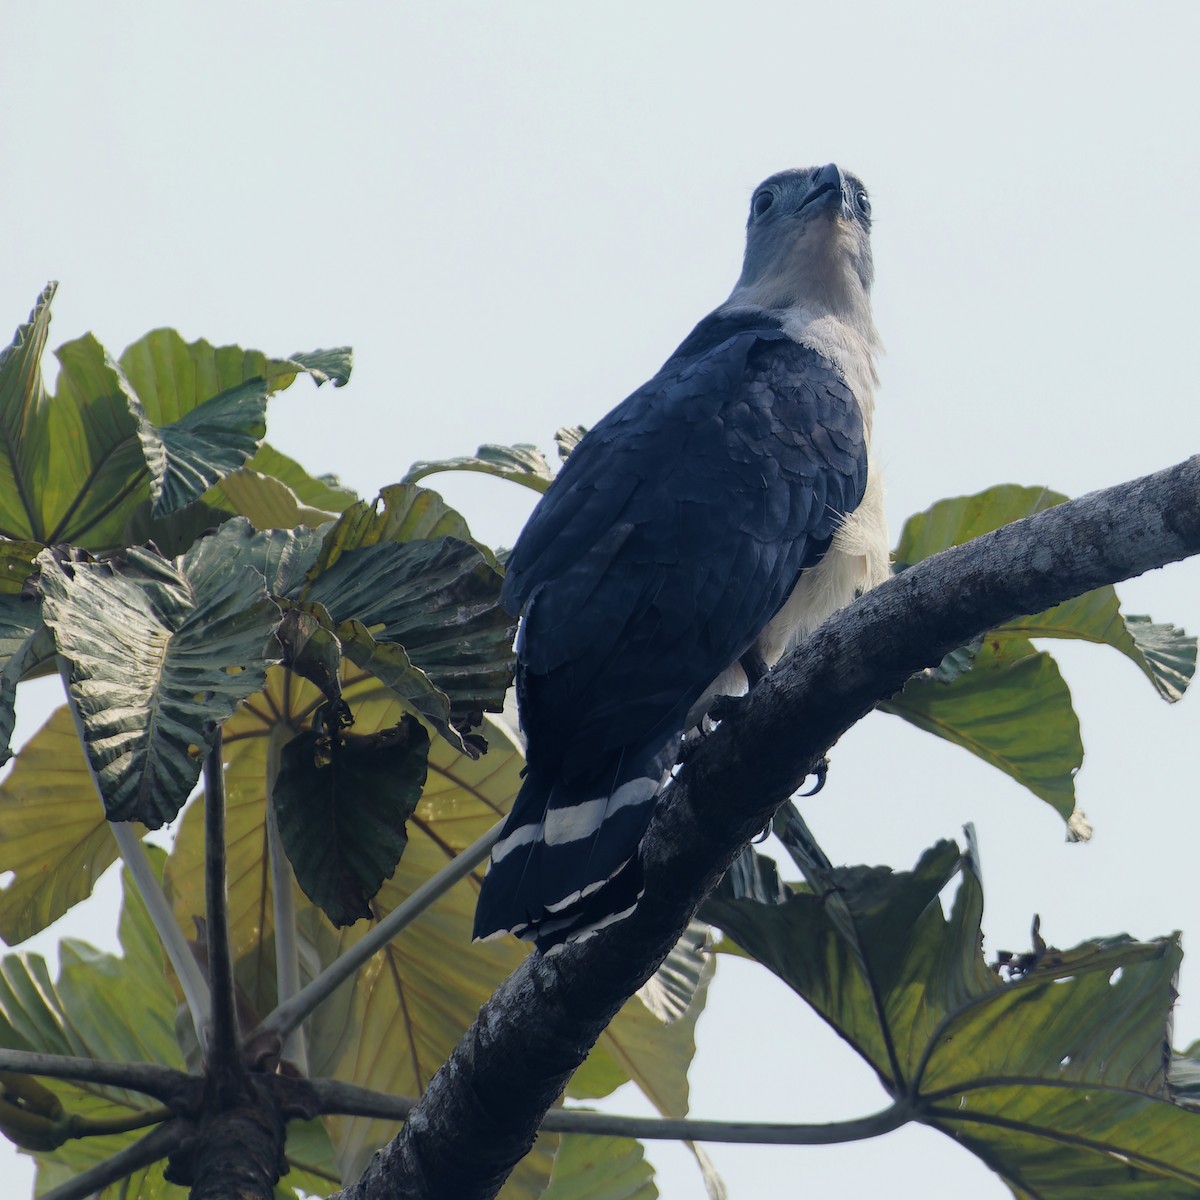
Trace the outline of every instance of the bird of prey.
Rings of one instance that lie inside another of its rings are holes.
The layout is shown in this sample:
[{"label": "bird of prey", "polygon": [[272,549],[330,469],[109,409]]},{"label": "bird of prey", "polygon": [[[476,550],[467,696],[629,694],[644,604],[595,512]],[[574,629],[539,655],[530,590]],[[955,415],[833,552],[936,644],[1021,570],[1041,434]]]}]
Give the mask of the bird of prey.
[{"label": "bird of prey", "polygon": [[888,553],[879,474],[868,460],[879,344],[871,313],[871,205],[861,180],[834,164],[773,174],[752,193],[743,269],[729,299],[699,323],[655,375],[586,433],[533,513],[508,559],[502,602],[521,621],[517,641],[517,696],[527,744],[526,777],[492,855],[475,914],[477,939],[507,931],[534,942],[543,952],[590,934],[632,913],[643,891],[639,845],[682,741],[715,696],[741,693],[824,618],[887,575]]}]

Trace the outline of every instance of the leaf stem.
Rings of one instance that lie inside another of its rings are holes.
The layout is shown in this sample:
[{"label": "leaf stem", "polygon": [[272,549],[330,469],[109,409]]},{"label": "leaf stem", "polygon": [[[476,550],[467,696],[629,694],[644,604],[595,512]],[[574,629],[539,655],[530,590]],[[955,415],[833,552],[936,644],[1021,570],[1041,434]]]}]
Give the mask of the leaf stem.
[{"label": "leaf stem", "polygon": [[176,920],[147,855],[139,834],[130,822],[109,823],[123,861],[131,874],[178,979],[202,1049],[206,1051],[211,1001],[208,985]]},{"label": "leaf stem", "polygon": [[227,908],[226,872],[225,795],[221,732],[219,726],[204,763],[205,873],[208,963],[211,992],[211,1027],[207,1058],[211,1069],[219,1078],[238,1073],[241,1063],[235,1000],[233,966]]},{"label": "leaf stem", "polygon": [[172,1111],[166,1107],[160,1106],[155,1108],[135,1110],[125,1115],[102,1118],[75,1116],[70,1123],[70,1138],[77,1139],[126,1133],[161,1124],[172,1117]]},{"label": "leaf stem", "polygon": [[[288,724],[277,723],[272,726],[267,749],[267,781],[266,822],[269,866],[271,878],[277,982],[277,1002],[281,1005],[291,1000],[300,990],[299,956],[292,870],[281,840],[273,800],[283,747],[295,734]],[[281,1051],[282,1058],[294,1064],[305,1076],[308,1072],[307,1046],[303,1028],[299,1024],[284,1035]]]},{"label": "leaf stem", "polygon": [[349,948],[315,978],[292,997],[278,1005],[248,1037],[270,1032],[283,1037],[298,1025],[379,950],[383,948],[422,912],[487,858],[500,833],[503,822],[499,822],[417,889],[359,941]]},{"label": "leaf stem", "polygon": [[81,1200],[101,1192],[110,1184],[127,1177],[138,1170],[168,1156],[182,1145],[189,1135],[183,1122],[172,1122],[159,1126],[133,1144],[55,1188],[42,1194],[39,1200]]},{"label": "leaf stem", "polygon": [[6,1049],[0,1049],[0,1069],[27,1074],[114,1086],[143,1093],[161,1101],[171,1100],[183,1088],[194,1082],[194,1077],[166,1067],[148,1063],[125,1063]]},{"label": "leaf stem", "polygon": [[[894,1130],[916,1118],[918,1110],[904,1098],[877,1113],[845,1121],[816,1124],[738,1122],[679,1119],[644,1118],[573,1109],[553,1109],[545,1115],[540,1127],[543,1131],[658,1140],[787,1145],[817,1145],[841,1143],[872,1138]],[[323,1078],[310,1081],[323,1115],[337,1114],[403,1120],[416,1104],[416,1099],[388,1095],[337,1080]]]}]

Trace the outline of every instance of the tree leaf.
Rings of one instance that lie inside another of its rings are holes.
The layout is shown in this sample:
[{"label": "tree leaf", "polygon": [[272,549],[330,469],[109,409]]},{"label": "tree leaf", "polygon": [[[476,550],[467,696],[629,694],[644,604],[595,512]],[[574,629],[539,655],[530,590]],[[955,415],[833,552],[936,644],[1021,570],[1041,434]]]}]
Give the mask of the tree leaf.
[{"label": "tree leaf", "polygon": [[288,485],[269,475],[242,467],[231,472],[205,494],[205,502],[219,509],[247,517],[258,530],[292,529],[298,526],[320,527],[337,514],[304,505]]},{"label": "tree leaf", "polygon": [[203,339],[188,343],[173,328],[153,330],[126,348],[119,358],[120,366],[143,406],[147,419],[158,428],[175,424],[207,401],[257,378],[267,382],[270,394],[288,388],[299,373],[308,373],[318,385],[332,379],[337,386],[349,378],[352,358],[349,348],[295,355],[285,359],[271,358],[258,351],[232,346],[215,347]]},{"label": "tree leaf", "polygon": [[[733,899],[724,882],[705,905],[705,915],[794,989],[872,1065],[888,1092],[913,1104],[917,1118],[973,1150],[1018,1193],[1050,1200],[1075,1200],[1084,1194],[1184,1196],[1200,1186],[1200,1115],[1173,1104],[1166,1074],[1170,1014],[1180,953],[1177,937],[1144,943],[1121,937],[1087,942],[1067,952],[1045,947],[1007,981],[986,966],[980,951],[983,896],[973,852],[963,857],[951,842],[929,849],[911,873],[864,867],[835,869],[831,876],[855,923],[856,945],[852,947],[830,918],[823,897],[807,885],[797,885],[785,906]],[[937,895],[959,873],[961,877],[952,912],[946,918]]]},{"label": "tree leaf", "polygon": [[68,708],[59,707],[21,749],[8,776],[0,784],[0,827],[5,832],[0,845],[0,870],[13,872],[13,878],[0,892],[0,935],[7,944],[18,943],[47,927],[77,903],[90,895],[95,883],[117,856],[117,849],[95,791],[91,773]]},{"label": "tree leaf", "polygon": [[33,538],[41,543],[45,532],[41,508],[37,498],[37,479],[45,476],[49,449],[44,416],[46,398],[40,363],[47,344],[51,302],[57,289],[57,283],[49,283],[39,296],[27,321],[16,329],[12,342],[0,354],[0,534],[7,538]]},{"label": "tree leaf", "polygon": [[143,442],[154,437],[161,448],[161,456],[147,450],[147,460],[152,463],[161,462],[162,468],[152,481],[153,515],[160,516],[177,510],[198,499],[213,485],[244,465],[255,453],[266,431],[265,415],[270,383],[264,379],[253,379],[237,385],[201,403],[171,424],[143,431]]},{"label": "tree leaf", "polygon": [[0,593],[0,766],[11,757],[11,739],[15,725],[16,684],[38,666],[54,659],[54,647],[42,617],[41,605],[34,598]]},{"label": "tree leaf", "polygon": [[580,425],[563,427],[556,431],[555,440],[560,460],[565,461],[580,442],[587,431],[585,426]]},{"label": "tree leaf", "polygon": [[684,1016],[695,999],[705,977],[704,969],[712,955],[711,936],[708,926],[705,922],[693,919],[658,969],[636,994],[649,1011],[664,1024],[669,1024]]},{"label": "tree leaf", "polygon": [[542,1196],[542,1200],[654,1200],[660,1194],[654,1182],[654,1170],[645,1159],[642,1143],[630,1138],[617,1138],[580,1134],[562,1135],[549,1186]]},{"label": "tree leaf", "polygon": [[312,508],[336,514],[344,511],[359,500],[356,493],[342,485],[336,477],[331,475],[312,476],[297,462],[264,442],[247,465],[248,469],[275,479],[287,486],[303,504]]},{"label": "tree leaf", "polygon": [[[364,625],[376,641],[401,644],[411,662],[420,668],[448,698],[454,715],[500,710],[511,677],[513,662],[511,646],[515,622],[498,603],[502,578],[471,543],[445,536],[436,539],[401,542],[384,541],[344,550],[318,574],[324,551],[310,583],[293,594],[294,598],[323,605],[338,623],[354,619]],[[337,534],[337,526],[326,536],[325,547]]]},{"label": "tree leaf", "polygon": [[521,484],[543,494],[553,479],[553,473],[540,449],[530,444],[518,444],[511,446],[486,444],[479,447],[474,456],[466,456],[436,461],[422,461],[413,463],[400,482],[404,484],[412,484],[429,475],[442,472],[463,471],[482,473]]},{"label": "tree leaf", "polygon": [[1082,763],[1083,747],[1069,690],[1053,659],[1022,638],[989,636],[976,655],[972,669],[945,683],[923,675],[910,679],[901,693],[878,707],[966,749],[1006,773],[1055,808],[1067,820],[1075,812],[1074,775]]},{"label": "tree leaf", "polygon": [[246,520],[230,522],[172,562],[151,551],[135,548],[125,559],[60,566],[49,551],[41,557],[45,613],[60,653],[69,661],[71,698],[83,724],[86,750],[110,821],[139,820],[153,829],[174,817],[192,789],[217,728],[245,697],[261,687],[267,665],[278,656],[273,634],[280,615],[266,593],[263,577],[240,558],[256,537]]},{"label": "tree leaf", "polygon": [[662,1115],[679,1118],[687,1115],[689,1093],[687,1075],[695,1050],[695,1026],[705,1006],[708,988],[716,968],[715,958],[710,955],[703,966],[690,1003],[684,1013],[670,1024],[664,1024],[637,995],[630,998],[604,1032],[587,1059],[572,1078],[567,1090],[569,1096],[580,1099],[591,1099],[610,1094],[618,1086],[632,1079]]},{"label": "tree leaf", "polygon": [[480,752],[475,743],[466,741],[458,729],[452,724],[449,699],[432,681],[426,673],[412,664],[403,646],[395,642],[377,641],[360,621],[352,620],[338,623],[337,634],[346,658],[384,683],[403,700],[410,709],[431,726],[457,750],[477,758]]},{"label": "tree leaf", "polygon": [[391,729],[365,736],[346,732],[302,732],[283,748],[281,765],[272,797],[283,843],[301,888],[337,925],[345,926],[372,915],[370,904],[384,880],[392,875],[408,841],[405,825],[420,796],[426,777],[429,737],[417,720],[406,716]]},{"label": "tree leaf", "polygon": [[[1181,696],[1196,669],[1196,640],[1170,625],[1151,625],[1148,617],[1122,617],[1115,589],[1104,586],[1038,614],[1016,618],[995,631],[999,636],[1073,638],[1113,646],[1137,665],[1164,698],[1173,702]],[[1068,497],[1048,489],[1000,485],[972,496],[943,500],[907,521],[894,554],[898,569],[1011,522],[1063,502]]]},{"label": "tree leaf", "polygon": [[19,328],[11,345],[0,354],[0,535],[43,543],[70,542],[93,549],[114,548],[130,512],[149,494],[149,478],[140,443],[136,401],[118,367],[90,334],[68,343],[55,352],[60,364],[56,396],[47,396],[41,370],[50,317],[49,307],[57,286],[52,284],[42,292],[28,322]]},{"label": "tree leaf", "polygon": [[373,502],[360,501],[347,507],[327,535],[319,559],[312,570],[314,578],[332,567],[343,553],[385,542],[403,543],[452,537],[472,544],[491,565],[495,565],[494,556],[489,548],[473,539],[463,517],[447,505],[437,492],[411,484],[398,484],[383,489]]}]

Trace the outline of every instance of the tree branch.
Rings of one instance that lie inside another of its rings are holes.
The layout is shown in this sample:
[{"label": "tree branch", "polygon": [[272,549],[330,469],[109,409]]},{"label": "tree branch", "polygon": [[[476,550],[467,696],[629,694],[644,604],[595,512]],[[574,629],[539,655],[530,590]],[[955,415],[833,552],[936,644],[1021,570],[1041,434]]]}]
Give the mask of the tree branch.
[{"label": "tree branch", "polygon": [[[277,1006],[288,1002],[300,991],[299,951],[293,885],[293,872],[282,843],[273,800],[283,746],[295,734],[288,725],[278,722],[272,725],[267,754],[267,780],[266,827],[271,884],[276,958]],[[303,1029],[296,1025],[282,1038],[281,1057],[295,1066],[303,1076],[309,1074],[307,1044]]]},{"label": "tree branch", "polygon": [[[893,1130],[913,1119],[916,1112],[908,1102],[902,1100],[875,1114],[846,1121],[817,1124],[736,1122],[687,1119],[644,1118],[577,1109],[553,1108],[545,1115],[540,1127],[542,1131],[660,1140],[773,1145],[830,1144],[870,1138]],[[335,1114],[405,1120],[418,1102],[412,1098],[390,1095],[337,1080],[320,1078],[310,1081],[321,1114]]]},{"label": "tree branch", "polygon": [[291,998],[283,1001],[245,1039],[249,1042],[265,1033],[273,1033],[283,1037],[296,1027],[344,982],[436,900],[486,859],[501,830],[503,822],[499,822],[417,889],[359,941],[355,943]]},{"label": "tree branch", "polygon": [[499,988],[432,1081],[398,1136],[375,1158],[359,1181],[339,1194],[345,1200],[408,1197],[465,1200],[493,1197],[532,1142],[543,1117],[623,1001],[652,973],[743,844],[758,831],[842,734],[916,672],[936,664],[952,649],[1019,614],[1035,613],[1075,596],[1200,552],[1200,456],[1167,470],[1063,504],[944,552],[901,573],[834,616],[755,688],[742,707],[697,748],[663,796],[642,847],[647,890],[634,915],[553,956],[530,955]]},{"label": "tree branch", "polygon": [[198,1081],[196,1077],[155,1064],[116,1062],[5,1049],[0,1049],[0,1069],[26,1074],[113,1086],[142,1093],[165,1103],[176,1101],[184,1090],[195,1087]]},{"label": "tree branch", "polygon": [[239,1075],[242,1067],[235,1002],[235,989],[227,910],[226,872],[225,795],[221,730],[219,726],[204,764],[206,934],[211,1000],[211,1025],[207,1055],[210,1071],[219,1077]]},{"label": "tree branch", "polygon": [[181,1122],[172,1122],[158,1127],[136,1142],[41,1196],[40,1200],[82,1200],[102,1191],[110,1184],[125,1178],[134,1172],[166,1157],[182,1145],[190,1135],[185,1124]]}]

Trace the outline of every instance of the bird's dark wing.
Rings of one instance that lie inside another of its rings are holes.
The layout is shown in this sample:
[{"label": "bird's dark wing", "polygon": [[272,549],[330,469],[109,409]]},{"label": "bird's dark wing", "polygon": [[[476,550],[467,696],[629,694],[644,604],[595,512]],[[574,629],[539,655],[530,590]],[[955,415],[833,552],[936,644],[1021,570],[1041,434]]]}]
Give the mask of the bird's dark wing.
[{"label": "bird's dark wing", "polygon": [[859,505],[866,483],[866,447],[860,407],[839,371],[819,353],[786,337],[769,317],[712,317],[701,323],[657,375],[598,423],[580,442],[521,535],[508,561],[503,602],[524,617],[518,643],[518,680],[531,764],[558,766],[568,781],[602,769],[615,753],[672,735],[715,677],[745,652],[787,598],[801,570],[821,560],[843,516]]}]

